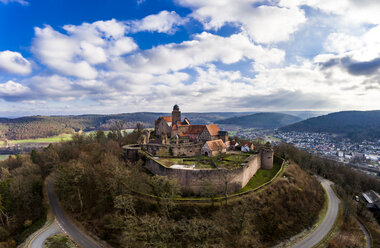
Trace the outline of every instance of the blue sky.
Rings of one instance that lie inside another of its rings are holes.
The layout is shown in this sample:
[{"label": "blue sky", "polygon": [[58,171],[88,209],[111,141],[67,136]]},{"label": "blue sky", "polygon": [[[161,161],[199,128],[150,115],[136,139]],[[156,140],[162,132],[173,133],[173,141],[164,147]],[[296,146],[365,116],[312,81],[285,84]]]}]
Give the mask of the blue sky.
[{"label": "blue sky", "polygon": [[0,0],[0,116],[13,116],[43,114],[111,113],[146,111],[169,111],[173,103],[178,103],[184,111],[267,111],[304,110],[333,111],[354,109],[365,110],[380,108],[380,79],[380,2],[373,0],[360,2],[353,0],[275,0],[262,1],[254,0],[138,0],[81,1],[65,0]]}]

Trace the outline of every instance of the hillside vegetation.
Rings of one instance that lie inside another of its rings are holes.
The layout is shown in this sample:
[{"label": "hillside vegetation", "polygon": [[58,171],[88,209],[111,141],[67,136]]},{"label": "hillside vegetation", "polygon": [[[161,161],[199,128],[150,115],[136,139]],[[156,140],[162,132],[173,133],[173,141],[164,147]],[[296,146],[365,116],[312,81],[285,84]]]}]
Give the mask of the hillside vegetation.
[{"label": "hillside vegetation", "polygon": [[[105,130],[110,130],[116,121],[124,121],[124,128],[126,129],[135,127],[137,123],[141,123],[145,127],[154,127],[154,121],[160,116],[171,115],[167,113],[158,113],[140,112],[138,113],[131,113],[108,115],[90,115],[68,116],[34,116],[11,119],[5,118],[0,118],[0,139],[16,140],[27,139],[44,138],[58,135],[64,133],[73,133],[80,130],[84,131]],[[190,119],[192,123],[201,124],[209,124],[216,120],[242,115],[246,113],[220,112],[222,113],[183,113],[182,116]]]},{"label": "hillside vegetation", "polygon": [[255,114],[242,116],[238,117],[234,117],[222,120],[215,122],[219,124],[223,124],[236,125],[245,128],[254,128],[273,129],[281,127],[295,123],[302,120],[301,118],[291,115],[280,113],[257,113]]},{"label": "hillside vegetation", "polygon": [[342,137],[349,138],[356,141],[360,141],[365,139],[370,140],[380,140],[380,111],[345,111],[343,112],[339,112],[312,118],[281,128],[280,130],[287,132],[291,131],[304,132],[322,132],[336,134]]},{"label": "hillside vegetation", "polygon": [[[49,168],[55,172],[55,188],[63,206],[89,230],[115,247],[268,247],[288,238],[314,223],[324,202],[323,190],[317,180],[310,176],[293,164],[284,173],[285,177],[279,179],[263,191],[226,204],[186,205],[177,205],[172,199],[179,194],[177,183],[166,178],[147,174],[142,165],[142,161],[135,163],[125,162],[122,157],[123,152],[119,145],[124,143],[124,137],[106,137],[99,132],[90,136],[74,136],[72,141],[52,146],[60,159]],[[164,201],[158,198],[154,201],[143,200],[135,195],[136,191],[169,199]]]}]

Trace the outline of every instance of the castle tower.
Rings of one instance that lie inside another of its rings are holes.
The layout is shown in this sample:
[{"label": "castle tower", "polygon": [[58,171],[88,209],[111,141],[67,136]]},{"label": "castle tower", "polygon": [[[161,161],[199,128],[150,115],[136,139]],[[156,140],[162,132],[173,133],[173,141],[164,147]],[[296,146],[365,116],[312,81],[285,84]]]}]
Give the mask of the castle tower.
[{"label": "castle tower", "polygon": [[261,163],[261,168],[264,169],[269,170],[273,168],[274,151],[273,150],[269,142],[266,145],[260,149]]},{"label": "castle tower", "polygon": [[181,122],[181,113],[179,109],[179,107],[176,103],[173,107],[172,116],[172,125],[177,123],[178,121]]}]

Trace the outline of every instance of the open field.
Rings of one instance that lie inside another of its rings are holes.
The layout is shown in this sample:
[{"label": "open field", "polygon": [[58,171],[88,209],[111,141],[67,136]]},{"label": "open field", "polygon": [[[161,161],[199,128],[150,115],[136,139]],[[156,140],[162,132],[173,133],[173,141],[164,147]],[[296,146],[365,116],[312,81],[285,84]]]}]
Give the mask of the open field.
[{"label": "open field", "polygon": [[62,141],[66,141],[71,140],[71,138],[72,134],[62,134],[60,135],[51,137],[34,139],[16,140],[7,141],[11,144],[17,144],[34,143],[56,143]]},{"label": "open field", "polygon": [[[8,143],[11,144],[15,145],[16,144],[45,143],[57,143],[63,141],[70,141],[72,138],[72,134],[65,133],[59,135],[50,137],[33,139],[15,140],[8,140]],[[129,133],[133,132],[134,129],[124,129],[123,131],[127,133]],[[92,131],[88,132],[83,133],[86,135],[94,134],[97,131]],[[0,141],[0,147],[4,147],[5,145],[5,141]],[[107,135],[110,131],[105,131],[103,132]]]},{"label": "open field", "polygon": [[9,156],[10,155],[0,155],[0,161],[6,160]]},{"label": "open field", "polygon": [[204,168],[217,168],[219,167],[232,169],[233,168],[237,168],[241,167],[241,165],[251,154],[240,153],[238,154],[225,154],[219,157],[217,156],[215,157],[199,156],[191,158],[159,158],[158,160],[165,165],[169,167],[173,165],[185,165],[190,166],[195,165],[195,168],[201,169]]}]

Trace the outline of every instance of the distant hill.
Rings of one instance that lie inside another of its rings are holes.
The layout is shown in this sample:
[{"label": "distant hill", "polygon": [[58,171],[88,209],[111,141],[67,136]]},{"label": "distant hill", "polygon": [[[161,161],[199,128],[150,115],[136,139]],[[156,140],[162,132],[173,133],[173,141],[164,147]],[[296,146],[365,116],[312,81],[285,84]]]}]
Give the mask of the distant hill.
[{"label": "distant hill", "polygon": [[342,137],[346,137],[356,141],[367,139],[368,140],[380,140],[380,110],[377,111],[347,111],[332,113],[330,114],[312,118],[284,127],[279,130],[284,131],[313,132],[324,132],[338,135]]},{"label": "distant hill", "polygon": [[220,120],[215,123],[220,124],[236,125],[245,128],[254,128],[273,129],[285,126],[291,124],[295,123],[302,120],[301,118],[291,115],[280,113],[258,113],[244,116],[228,118],[229,119]]},{"label": "distant hill", "polygon": [[[102,130],[109,130],[112,126],[115,120],[121,120],[125,122],[125,128],[135,128],[137,123],[142,123],[144,127],[154,127],[154,121],[160,116],[170,115],[170,113],[137,112],[139,113],[130,113],[107,115],[89,115],[67,116],[35,116],[16,118],[0,118],[0,139],[14,140],[36,138],[42,138],[57,135],[63,133],[72,133],[81,130],[85,131]],[[209,124],[221,119],[248,114],[249,113],[219,112],[213,113],[182,113],[182,117],[188,117],[193,124]]]}]

